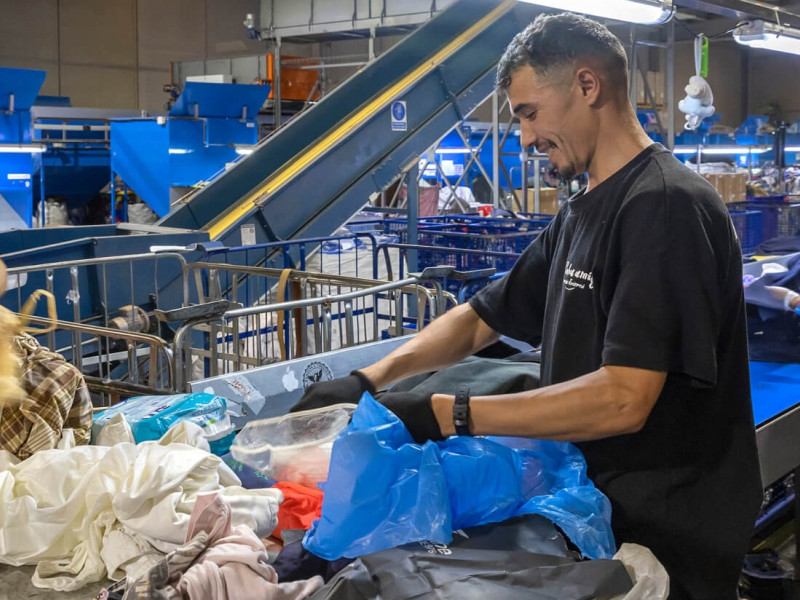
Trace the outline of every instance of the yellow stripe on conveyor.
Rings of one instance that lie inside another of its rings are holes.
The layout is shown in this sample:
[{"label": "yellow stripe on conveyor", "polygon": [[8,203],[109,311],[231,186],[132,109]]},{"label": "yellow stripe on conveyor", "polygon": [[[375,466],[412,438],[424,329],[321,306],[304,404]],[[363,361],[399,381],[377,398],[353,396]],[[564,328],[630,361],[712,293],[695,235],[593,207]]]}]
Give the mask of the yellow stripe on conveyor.
[{"label": "yellow stripe on conveyor", "polygon": [[348,132],[361,125],[376,114],[387,103],[401,95],[411,84],[429,73],[455,52],[474,38],[489,25],[497,20],[514,7],[515,0],[506,0],[461,34],[427,61],[385,90],[372,101],[358,110],[342,124],[322,137],[318,142],[306,148],[269,178],[263,185],[209,223],[204,229],[209,232],[211,239],[215,239],[258,205],[259,198],[273,193],[325,153],[344,137]]}]

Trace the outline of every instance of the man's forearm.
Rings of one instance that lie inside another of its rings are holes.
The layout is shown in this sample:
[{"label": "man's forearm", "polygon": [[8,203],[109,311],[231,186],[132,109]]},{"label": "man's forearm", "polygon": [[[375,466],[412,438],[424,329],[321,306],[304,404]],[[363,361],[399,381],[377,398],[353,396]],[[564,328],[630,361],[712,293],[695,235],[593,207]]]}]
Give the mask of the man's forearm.
[{"label": "man's forearm", "polygon": [[451,310],[434,321],[408,342],[376,363],[361,370],[379,390],[395,381],[421,373],[438,370],[451,365],[496,341],[500,336],[488,327],[468,304],[463,304]]},{"label": "man's forearm", "polygon": [[[597,371],[566,382],[519,393],[471,398],[470,404],[470,430],[473,435],[486,435],[526,437],[564,441],[583,441],[636,432],[643,426],[662,389],[666,377],[666,373],[625,367],[603,367]],[[431,404],[443,436],[455,434],[452,418],[453,396],[434,394]]]}]

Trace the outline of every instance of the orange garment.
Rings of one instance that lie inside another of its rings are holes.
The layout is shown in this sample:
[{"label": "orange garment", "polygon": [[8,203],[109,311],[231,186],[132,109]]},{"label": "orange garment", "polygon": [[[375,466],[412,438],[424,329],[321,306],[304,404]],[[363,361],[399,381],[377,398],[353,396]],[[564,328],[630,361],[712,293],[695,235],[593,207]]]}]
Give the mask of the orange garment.
[{"label": "orange garment", "polygon": [[285,529],[291,530],[296,529],[308,530],[314,520],[320,518],[323,498],[323,492],[318,489],[314,489],[292,482],[278,482],[273,487],[282,491],[284,498],[278,510],[278,524],[272,534],[275,537],[280,538],[281,532]]}]

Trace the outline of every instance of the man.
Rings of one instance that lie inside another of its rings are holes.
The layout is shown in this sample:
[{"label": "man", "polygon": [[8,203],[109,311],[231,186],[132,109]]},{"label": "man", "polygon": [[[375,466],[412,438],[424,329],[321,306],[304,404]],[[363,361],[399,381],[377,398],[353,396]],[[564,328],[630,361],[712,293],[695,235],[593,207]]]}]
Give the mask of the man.
[{"label": "man", "polygon": [[[359,373],[311,388],[296,409],[353,399],[409,375],[444,368],[496,341],[500,334],[542,345],[541,388],[519,393],[469,399],[468,434],[524,436],[575,442],[586,457],[590,476],[613,503],[612,525],[618,543],[635,542],[650,547],[671,574],[671,599],[731,599],[762,496],[750,399],[740,250],[725,208],[714,189],[645,135],[627,98],[627,62],[621,43],[603,25],[576,15],[541,16],[511,42],[499,64],[497,80],[520,123],[522,144],[546,153],[563,176],[588,173],[588,187],[567,203],[540,237],[530,245],[509,274],[431,324],[413,340]],[[438,439],[455,433],[454,413],[462,434],[463,407],[455,411],[453,395],[387,394],[380,400],[404,421],[416,440]]]}]

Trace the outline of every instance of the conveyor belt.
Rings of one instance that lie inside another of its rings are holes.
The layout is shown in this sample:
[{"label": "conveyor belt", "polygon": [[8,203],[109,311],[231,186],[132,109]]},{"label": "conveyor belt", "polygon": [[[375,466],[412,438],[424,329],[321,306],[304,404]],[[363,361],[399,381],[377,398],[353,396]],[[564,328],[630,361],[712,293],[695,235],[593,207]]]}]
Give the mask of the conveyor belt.
[{"label": "conveyor belt", "polygon": [[800,465],[800,364],[789,364],[751,361],[750,365],[751,373],[751,392],[762,476],[764,485],[768,486],[787,474]]}]

